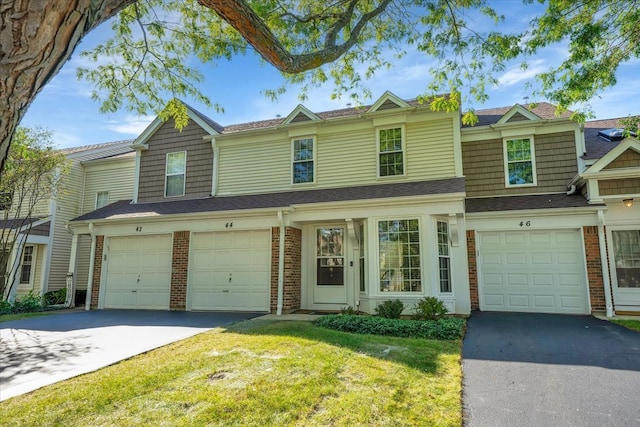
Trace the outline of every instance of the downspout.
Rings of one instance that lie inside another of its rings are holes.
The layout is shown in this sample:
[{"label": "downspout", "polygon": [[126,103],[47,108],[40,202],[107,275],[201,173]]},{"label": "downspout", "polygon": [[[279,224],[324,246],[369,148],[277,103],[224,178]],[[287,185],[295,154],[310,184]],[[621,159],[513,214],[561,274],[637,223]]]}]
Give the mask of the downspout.
[{"label": "downspout", "polygon": [[89,223],[89,231],[91,238],[90,260],[89,269],[89,274],[87,286],[87,293],[85,299],[85,310],[88,311],[90,310],[91,300],[93,281],[93,273],[95,265],[96,238],[93,223]]},{"label": "downspout", "polygon": [[277,215],[280,226],[279,242],[279,246],[278,271],[278,279],[277,302],[277,316],[282,316],[283,303],[284,273],[284,268],[285,232],[285,228],[282,210],[279,210]]},{"label": "downspout", "polygon": [[604,215],[602,210],[598,210],[598,232],[600,253],[604,288],[605,292],[606,317],[610,318],[613,317],[613,310],[611,292],[611,287],[609,275],[608,260],[607,256],[604,229]]}]

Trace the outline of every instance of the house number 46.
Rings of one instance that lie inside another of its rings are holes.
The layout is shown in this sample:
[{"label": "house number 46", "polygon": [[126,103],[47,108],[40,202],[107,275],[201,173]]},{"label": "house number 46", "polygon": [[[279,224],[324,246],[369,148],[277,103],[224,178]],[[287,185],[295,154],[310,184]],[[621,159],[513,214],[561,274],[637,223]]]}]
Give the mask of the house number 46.
[{"label": "house number 46", "polygon": [[531,221],[522,221],[519,223],[520,227],[530,227],[531,225]]}]

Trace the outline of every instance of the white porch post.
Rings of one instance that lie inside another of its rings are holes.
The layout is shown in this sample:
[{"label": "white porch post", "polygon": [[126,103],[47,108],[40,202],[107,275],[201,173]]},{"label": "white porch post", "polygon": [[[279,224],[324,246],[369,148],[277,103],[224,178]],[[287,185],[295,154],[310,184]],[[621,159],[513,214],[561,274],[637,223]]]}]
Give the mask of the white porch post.
[{"label": "white porch post", "polygon": [[16,297],[20,274],[20,267],[22,260],[23,249],[26,241],[26,237],[20,233],[16,233],[16,241],[14,245],[13,252],[11,259],[9,272],[10,272],[7,283],[10,285],[7,301],[14,302]]},{"label": "white porch post", "polygon": [[604,214],[602,210],[598,210],[598,217],[599,221],[598,226],[598,233],[601,263],[602,272],[605,295],[606,317],[613,317],[613,305],[611,293],[611,285],[609,277],[608,258],[607,258],[604,226],[605,226]]},{"label": "white porch post", "polygon": [[70,256],[69,267],[67,277],[67,293],[65,302],[65,306],[71,308],[75,306],[75,297],[76,283],[77,279],[76,277],[77,259],[78,243],[79,235],[74,233],[72,237],[72,243],[70,252]]}]

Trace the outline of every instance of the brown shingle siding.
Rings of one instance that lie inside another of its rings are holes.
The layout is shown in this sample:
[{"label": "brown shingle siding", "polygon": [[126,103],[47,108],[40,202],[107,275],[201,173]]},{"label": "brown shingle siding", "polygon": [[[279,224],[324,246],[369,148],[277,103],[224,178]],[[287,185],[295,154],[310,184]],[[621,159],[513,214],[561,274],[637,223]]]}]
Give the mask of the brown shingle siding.
[{"label": "brown shingle siding", "polygon": [[637,152],[631,149],[627,149],[627,150],[606,166],[604,169],[629,168],[636,167],[640,167],[640,153]]},{"label": "brown shingle siding", "polygon": [[187,151],[185,196],[170,199],[189,199],[206,197],[211,194],[211,189],[213,162],[213,155],[210,143],[201,138],[207,135],[206,131],[192,121],[180,132],[174,128],[171,123],[166,123],[161,126],[148,142],[149,149],[142,152],[140,162],[140,172],[138,196],[138,201],[142,203],[151,201],[168,200],[164,196],[166,154],[174,152]]},{"label": "brown shingle siding", "polygon": [[633,194],[640,193],[640,178],[627,178],[623,179],[601,180],[598,181],[599,192],[601,196],[615,195],[622,194]]},{"label": "brown shingle siding", "polygon": [[500,195],[515,195],[548,192],[559,192],[566,191],[567,183],[577,174],[577,160],[575,150],[575,132],[563,132],[554,134],[534,136],[534,145],[536,160],[537,186],[532,187],[506,188],[505,184],[503,143],[503,139],[497,139],[466,142],[462,144],[463,167],[466,180],[466,190],[469,197]]}]

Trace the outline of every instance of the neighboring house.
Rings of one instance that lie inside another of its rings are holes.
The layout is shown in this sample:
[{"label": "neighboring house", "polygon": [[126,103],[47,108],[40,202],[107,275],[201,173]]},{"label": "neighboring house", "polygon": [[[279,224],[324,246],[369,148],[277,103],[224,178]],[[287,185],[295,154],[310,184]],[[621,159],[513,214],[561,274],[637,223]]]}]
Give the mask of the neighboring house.
[{"label": "neighboring house", "polygon": [[[116,142],[65,149],[61,150],[69,161],[69,170],[62,183],[63,192],[39,203],[34,207],[32,218],[18,218],[0,226],[18,236],[27,236],[17,240],[5,271],[11,271],[10,265],[19,264],[14,274],[7,278],[14,283],[13,292],[18,298],[31,291],[41,295],[49,291],[66,287],[72,242],[72,234],[65,228],[69,220],[83,213],[91,211],[103,204],[126,198],[130,198],[133,192],[133,184],[135,157],[131,147],[131,141]],[[84,271],[84,280],[78,281],[78,288],[82,289],[87,283],[88,260],[89,246],[82,251],[78,266],[80,272]],[[105,173],[103,169],[107,163],[114,170]],[[25,230],[30,222],[31,228],[27,234]],[[121,157],[127,158],[127,166]]]},{"label": "neighboring house", "polygon": [[[388,91],[370,107],[315,113],[300,105],[285,118],[223,127],[189,107],[189,124],[181,133],[157,118],[131,145],[136,150],[133,200],[122,200],[74,219],[69,225],[77,241],[93,235],[88,284],[91,308],[272,311],[278,313],[299,310],[335,310],[350,306],[371,313],[381,301],[400,298],[409,308],[423,296],[437,296],[454,313],[465,314],[474,309],[584,314],[613,308],[606,240],[629,238],[606,224],[618,196],[589,198],[589,171],[596,171],[582,127],[565,117],[556,117],[553,106],[542,103],[531,109],[520,106],[478,111],[480,122],[476,127],[461,127],[459,113],[432,112],[428,106],[400,99]],[[637,140],[620,143],[623,159],[613,165],[636,162]],[[639,230],[637,210],[624,212],[628,219],[618,230]],[[634,271],[630,267],[618,274],[626,284]],[[615,179],[638,179],[637,170]],[[621,252],[623,264],[636,262]],[[625,199],[639,194],[637,190],[623,194]],[[640,310],[640,306],[625,305],[626,310]]]}]

